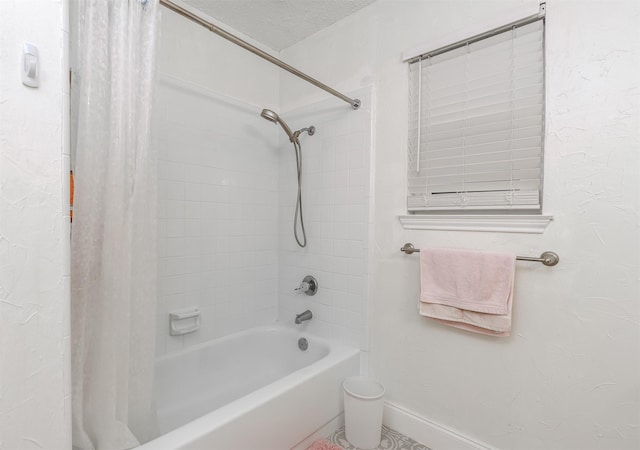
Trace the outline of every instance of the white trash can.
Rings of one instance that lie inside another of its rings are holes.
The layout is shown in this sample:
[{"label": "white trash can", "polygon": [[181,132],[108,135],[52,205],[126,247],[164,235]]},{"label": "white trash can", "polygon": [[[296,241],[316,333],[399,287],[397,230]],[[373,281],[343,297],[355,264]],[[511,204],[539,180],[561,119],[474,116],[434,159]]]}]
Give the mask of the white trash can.
[{"label": "white trash can", "polygon": [[376,380],[361,376],[348,377],[343,383],[345,414],[345,435],[350,444],[360,449],[372,449],[378,447],[381,440],[381,432],[383,409],[383,397],[385,390],[384,386]]}]

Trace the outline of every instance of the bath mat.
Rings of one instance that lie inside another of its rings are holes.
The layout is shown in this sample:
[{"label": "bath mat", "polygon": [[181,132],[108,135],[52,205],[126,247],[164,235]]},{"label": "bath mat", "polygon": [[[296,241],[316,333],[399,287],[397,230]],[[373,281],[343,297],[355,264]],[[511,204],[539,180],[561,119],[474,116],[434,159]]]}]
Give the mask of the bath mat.
[{"label": "bath mat", "polygon": [[[382,426],[381,441],[377,450],[430,450],[427,446],[423,445],[408,437],[384,425]],[[345,430],[343,426],[326,439],[335,445],[338,445],[339,450],[358,450],[353,446],[346,440]]]},{"label": "bath mat", "polygon": [[342,448],[335,445],[328,441],[324,439],[320,439],[315,441],[305,450],[342,450]]}]

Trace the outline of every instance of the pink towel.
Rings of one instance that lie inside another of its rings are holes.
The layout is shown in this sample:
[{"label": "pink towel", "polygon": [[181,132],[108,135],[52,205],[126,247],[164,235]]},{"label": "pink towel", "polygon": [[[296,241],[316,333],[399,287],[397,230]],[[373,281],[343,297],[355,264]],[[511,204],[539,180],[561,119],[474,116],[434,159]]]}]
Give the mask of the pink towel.
[{"label": "pink towel", "polygon": [[515,269],[515,255],[504,253],[494,253],[449,249],[423,249],[420,255],[421,285],[420,314],[434,319],[454,327],[484,334],[499,336],[509,336],[511,328],[511,311],[513,296],[513,285]]}]

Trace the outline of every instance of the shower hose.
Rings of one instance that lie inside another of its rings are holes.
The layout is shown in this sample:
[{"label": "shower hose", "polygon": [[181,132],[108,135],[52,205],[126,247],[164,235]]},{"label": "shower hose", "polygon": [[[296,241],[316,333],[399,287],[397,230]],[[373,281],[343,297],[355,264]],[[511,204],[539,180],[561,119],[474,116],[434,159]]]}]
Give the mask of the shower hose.
[{"label": "shower hose", "polygon": [[[302,163],[301,146],[297,138],[293,142],[295,151],[297,170],[297,181],[298,185],[297,198],[294,219],[294,236],[297,243],[300,247],[306,247],[307,241],[302,209],[302,192],[301,188],[302,170]],[[298,235],[298,221],[299,219],[302,236],[302,243]]]}]

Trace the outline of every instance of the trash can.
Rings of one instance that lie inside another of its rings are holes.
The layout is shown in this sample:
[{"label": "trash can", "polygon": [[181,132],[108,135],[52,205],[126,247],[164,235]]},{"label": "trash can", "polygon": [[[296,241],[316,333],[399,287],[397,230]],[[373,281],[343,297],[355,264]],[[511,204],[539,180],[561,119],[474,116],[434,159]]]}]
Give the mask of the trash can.
[{"label": "trash can", "polygon": [[350,444],[360,449],[372,449],[378,447],[381,440],[381,432],[383,408],[383,397],[385,390],[384,386],[376,380],[361,376],[348,377],[343,383],[345,414],[345,435]]}]

